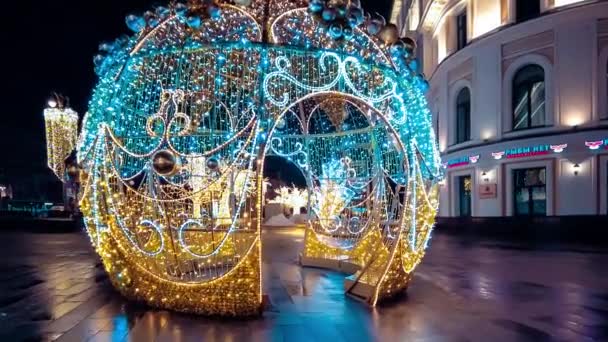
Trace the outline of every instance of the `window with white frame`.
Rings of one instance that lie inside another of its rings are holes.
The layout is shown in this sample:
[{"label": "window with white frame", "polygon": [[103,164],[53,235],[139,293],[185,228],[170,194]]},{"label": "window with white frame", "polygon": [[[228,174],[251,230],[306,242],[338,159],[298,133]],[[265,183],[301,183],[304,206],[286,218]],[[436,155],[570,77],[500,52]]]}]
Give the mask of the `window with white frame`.
[{"label": "window with white frame", "polygon": [[519,69],[514,76],[512,83],[512,130],[519,130],[545,126],[546,125],[545,102],[545,77],[544,70],[541,66],[534,64],[529,64]]}]

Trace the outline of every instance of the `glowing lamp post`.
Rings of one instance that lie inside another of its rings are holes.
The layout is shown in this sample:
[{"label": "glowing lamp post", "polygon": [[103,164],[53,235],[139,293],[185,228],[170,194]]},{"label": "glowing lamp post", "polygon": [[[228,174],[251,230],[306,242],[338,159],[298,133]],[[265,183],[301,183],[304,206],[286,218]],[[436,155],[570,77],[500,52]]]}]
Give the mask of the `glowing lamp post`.
[{"label": "glowing lamp post", "polygon": [[78,130],[78,117],[77,113],[67,106],[67,102],[65,98],[59,95],[55,94],[48,102],[48,106],[44,111],[44,116],[46,132],[47,152],[48,166],[56,175],[60,180],[65,181],[65,170],[66,172],[65,160],[71,153],[74,149],[76,145]]}]

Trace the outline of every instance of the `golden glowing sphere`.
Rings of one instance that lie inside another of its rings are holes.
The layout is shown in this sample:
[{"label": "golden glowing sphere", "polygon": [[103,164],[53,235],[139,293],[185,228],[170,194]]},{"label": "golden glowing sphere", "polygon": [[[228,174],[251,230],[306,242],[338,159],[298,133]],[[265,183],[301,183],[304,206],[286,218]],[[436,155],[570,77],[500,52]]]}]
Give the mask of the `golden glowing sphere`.
[{"label": "golden glowing sphere", "polygon": [[208,159],[206,164],[209,169],[213,171],[215,171],[218,169],[219,165],[219,161],[215,158],[212,158]]},{"label": "golden glowing sphere", "polygon": [[399,40],[399,37],[398,30],[395,24],[390,23],[383,27],[379,33],[378,32],[378,37],[387,45],[391,45]]},{"label": "golden glowing sphere", "polygon": [[181,163],[178,157],[172,152],[168,150],[160,150],[154,154],[152,164],[154,171],[158,174],[162,176],[171,176],[176,174],[179,170],[181,166]]}]

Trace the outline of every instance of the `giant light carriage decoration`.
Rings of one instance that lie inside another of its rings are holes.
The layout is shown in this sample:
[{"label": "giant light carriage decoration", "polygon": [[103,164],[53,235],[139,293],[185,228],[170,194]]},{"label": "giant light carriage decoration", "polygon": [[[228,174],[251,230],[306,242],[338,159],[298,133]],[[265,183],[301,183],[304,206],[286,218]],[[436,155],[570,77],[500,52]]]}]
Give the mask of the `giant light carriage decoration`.
[{"label": "giant light carriage decoration", "polygon": [[[227,2],[196,0],[185,4],[176,2],[140,16],[127,16],[127,26],[138,34],[100,47],[104,54],[95,58],[99,79],[76,146],[82,184],[80,205],[90,237],[115,287],[127,297],[159,307],[194,313],[243,316],[259,313],[262,305],[261,232],[264,197],[262,170],[266,155],[281,156],[295,163],[305,175],[309,189],[309,216],[301,264],[355,272],[345,280],[345,291],[371,304],[405,290],[429,240],[437,205],[436,185],[442,169],[424,96],[427,84],[418,72],[411,39],[399,39],[395,26],[363,13],[357,0],[332,0],[295,1],[283,0],[242,0]],[[56,115],[47,117],[47,125],[52,126]]]}]

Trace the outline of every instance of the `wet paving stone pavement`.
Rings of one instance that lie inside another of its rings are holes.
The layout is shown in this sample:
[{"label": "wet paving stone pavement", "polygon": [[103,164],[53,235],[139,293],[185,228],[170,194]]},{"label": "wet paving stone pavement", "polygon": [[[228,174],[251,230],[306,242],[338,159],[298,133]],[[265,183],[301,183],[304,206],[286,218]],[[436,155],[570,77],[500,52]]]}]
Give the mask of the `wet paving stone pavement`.
[{"label": "wet paving stone pavement", "polygon": [[151,309],[125,301],[111,287],[84,233],[55,234],[1,233],[0,241],[0,341],[307,341],[608,341],[608,251],[579,248],[548,248],[510,243],[473,241],[436,233],[427,255],[406,295],[372,309],[343,295],[343,275],[328,270],[301,268],[296,261],[303,242],[303,229],[272,229],[264,232],[264,287],[270,302],[262,318],[246,320],[224,320],[192,316]]}]

